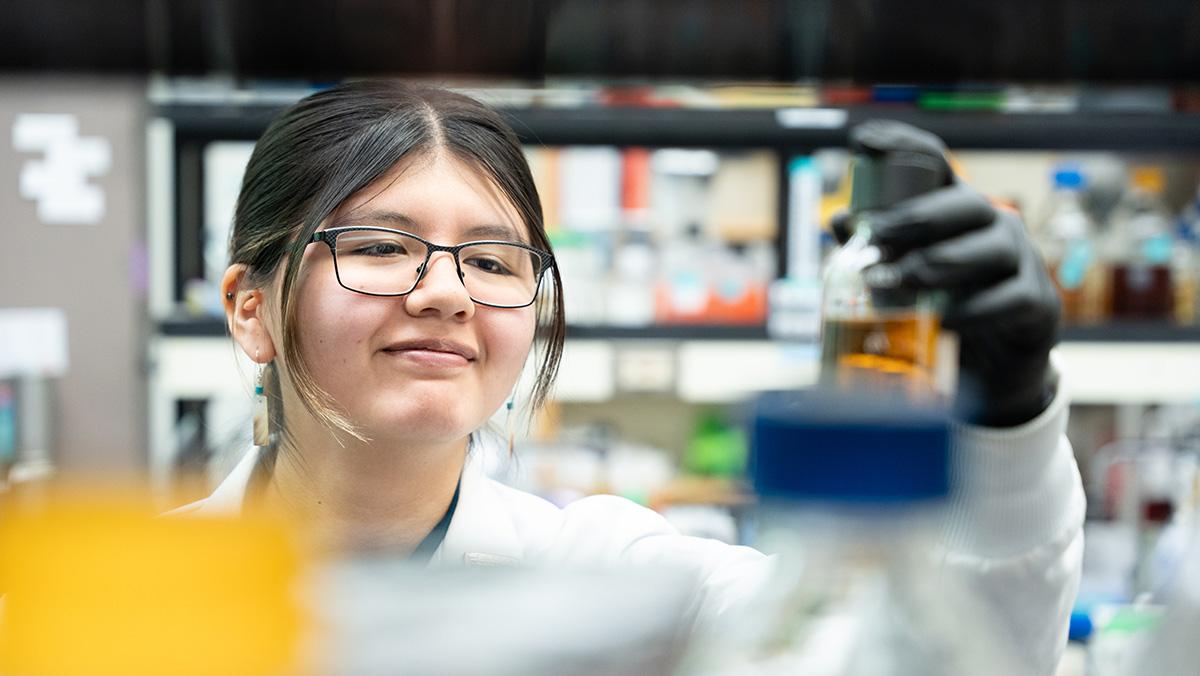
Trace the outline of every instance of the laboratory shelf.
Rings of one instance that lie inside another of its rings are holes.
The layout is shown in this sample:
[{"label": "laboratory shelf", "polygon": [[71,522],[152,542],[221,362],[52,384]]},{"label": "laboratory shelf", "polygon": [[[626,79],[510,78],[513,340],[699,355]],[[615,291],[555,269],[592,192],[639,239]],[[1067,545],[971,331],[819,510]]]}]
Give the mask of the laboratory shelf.
[{"label": "laboratory shelf", "polygon": [[1055,363],[1063,376],[1063,386],[1073,404],[1162,404],[1166,403],[1193,404],[1200,402],[1200,342],[1064,342],[1055,349]]},{"label": "laboratory shelf", "polygon": [[959,111],[941,112],[894,106],[865,106],[845,108],[807,108],[764,110],[711,110],[646,108],[512,109],[504,111],[517,132],[526,143],[559,144],[660,145],[827,147],[845,147],[850,127],[868,119],[885,118],[908,122],[941,136],[950,147],[977,149],[1112,150],[1168,151],[1175,152],[1200,149],[1200,115],[1164,113],[1012,113]]},{"label": "laboratory shelf", "polygon": [[158,322],[158,335],[169,337],[219,337],[228,335],[227,327],[223,317],[175,317],[162,320]]},{"label": "laboratory shelf", "polygon": [[[686,339],[650,342],[571,338],[567,342],[554,398],[561,401],[592,402],[609,400],[625,391],[646,391],[645,371],[649,365],[663,376],[655,387],[695,403],[737,402],[760,390],[804,387],[815,383],[818,363],[817,346],[753,339]],[[1092,404],[1140,403],[1195,403],[1200,400],[1200,342],[1094,342],[1064,342],[1056,348],[1054,361],[1062,373],[1064,386],[1073,403]],[[226,337],[211,335],[160,335],[151,339],[149,358],[156,373],[154,388],[164,402],[219,394],[245,397],[253,367]]]},{"label": "laboratory shelf", "polygon": [[1085,326],[1065,326],[1060,335],[1061,342],[1093,343],[1098,342],[1161,343],[1200,342],[1200,325],[1190,325],[1184,326],[1166,322],[1118,322]]},{"label": "laboratory shelf", "polygon": [[[1015,113],[972,111],[929,111],[907,106],[865,105],[840,108],[714,109],[634,107],[630,106],[526,107],[500,109],[524,143],[547,145],[584,144],[719,147],[776,147],[794,149],[846,146],[848,130],[861,121],[878,118],[900,119],[940,135],[951,147],[970,149],[1117,150],[1183,152],[1200,150],[1200,114],[1165,112],[1127,113],[1119,112]],[[284,104],[278,100],[261,103],[158,103],[155,114],[171,121],[180,136],[195,139],[255,139]]]},{"label": "laboratory shelf", "polygon": [[[588,325],[568,325],[567,339],[609,340],[766,340],[768,336],[765,325],[715,325],[693,324],[689,325],[662,325],[639,327],[598,326]],[[218,317],[193,317],[181,316],[165,319],[158,323],[158,335],[170,337],[222,337],[228,335],[224,318]]]},{"label": "laboratory shelf", "polygon": [[[568,325],[567,339],[596,340],[769,340],[766,327],[760,324],[744,325],[681,324],[632,327],[593,325]],[[1064,328],[1060,336],[1063,343],[1188,343],[1193,342],[1200,345],[1200,325],[1184,326],[1159,322],[1128,322]],[[219,337],[227,335],[225,320],[220,317],[195,317],[179,316],[158,321],[158,335],[175,337]]]},{"label": "laboratory shelf", "polygon": [[658,325],[638,327],[569,325],[567,332],[567,339],[653,340],[767,340],[768,336],[765,325],[720,325],[695,324],[691,325]]}]

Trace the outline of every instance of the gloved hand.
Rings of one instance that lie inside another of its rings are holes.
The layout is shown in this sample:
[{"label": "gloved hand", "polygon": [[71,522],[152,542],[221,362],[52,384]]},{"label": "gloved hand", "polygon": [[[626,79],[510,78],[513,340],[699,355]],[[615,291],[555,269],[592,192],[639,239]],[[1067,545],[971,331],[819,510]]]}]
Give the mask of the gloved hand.
[{"label": "gloved hand", "polygon": [[[1001,427],[1025,423],[1044,411],[1055,395],[1058,375],[1049,365],[1049,350],[1057,343],[1060,311],[1059,296],[1018,214],[994,207],[984,196],[957,180],[947,160],[945,144],[934,135],[902,123],[876,120],[858,126],[850,132],[853,151],[873,153],[904,152],[927,154],[945,167],[946,186],[900,203],[872,218],[872,240],[883,251],[883,261],[864,272],[867,283],[880,288],[906,288],[944,291],[948,300],[943,313],[942,325],[960,336],[960,370],[956,411],[966,422]],[[834,234],[844,242],[848,235],[844,217],[834,221]]]}]

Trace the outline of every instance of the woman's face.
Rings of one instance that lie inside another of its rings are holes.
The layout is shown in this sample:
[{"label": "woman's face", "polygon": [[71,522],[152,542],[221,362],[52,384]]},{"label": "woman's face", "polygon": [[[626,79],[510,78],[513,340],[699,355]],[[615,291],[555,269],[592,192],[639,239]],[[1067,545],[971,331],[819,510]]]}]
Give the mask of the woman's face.
[{"label": "woman's face", "polygon": [[[343,289],[336,279],[333,259],[327,245],[309,244],[297,282],[299,344],[316,382],[371,439],[431,443],[454,441],[477,429],[505,401],[518,377],[532,345],[535,328],[534,308],[502,309],[474,304],[459,278],[452,255],[435,253],[423,278],[412,292],[402,297],[373,297]],[[370,225],[405,230],[437,244],[450,245],[483,238],[530,242],[518,211],[483,174],[447,153],[440,152],[405,163],[344,202],[323,226]]]}]

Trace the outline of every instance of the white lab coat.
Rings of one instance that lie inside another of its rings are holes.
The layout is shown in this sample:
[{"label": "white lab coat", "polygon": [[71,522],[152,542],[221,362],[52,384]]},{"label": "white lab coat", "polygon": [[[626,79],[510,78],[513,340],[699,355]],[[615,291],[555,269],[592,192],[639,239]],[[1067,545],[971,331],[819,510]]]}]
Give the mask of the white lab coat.
[{"label": "white lab coat", "polygon": [[[944,531],[943,549],[935,555],[967,579],[992,612],[1009,645],[1019,650],[1030,674],[1052,674],[1065,643],[1068,617],[1079,582],[1085,502],[1077,468],[1064,433],[1067,413],[1066,397],[1060,395],[1045,413],[1023,426],[1004,430],[963,427],[956,436],[956,452],[972,466],[962,474]],[[679,534],[660,514],[613,495],[587,497],[561,509],[544,500],[494,481],[483,474],[480,462],[469,461],[464,471],[458,504],[443,542],[430,560],[430,566],[563,565],[643,564],[676,566],[695,583],[694,616],[703,623],[726,615],[750,598],[769,576],[772,560],[755,550]],[[177,510],[175,514],[228,516],[240,513],[246,489],[258,456],[252,448],[210,497]]]}]

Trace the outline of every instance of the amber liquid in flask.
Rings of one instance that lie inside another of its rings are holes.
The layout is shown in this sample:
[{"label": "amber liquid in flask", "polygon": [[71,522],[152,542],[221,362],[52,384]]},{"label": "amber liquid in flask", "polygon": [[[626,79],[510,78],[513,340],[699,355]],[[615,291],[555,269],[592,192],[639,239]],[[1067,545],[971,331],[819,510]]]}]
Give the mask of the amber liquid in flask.
[{"label": "amber liquid in flask", "polygon": [[907,398],[919,400],[933,396],[937,386],[935,369],[938,345],[939,323],[936,313],[907,310],[891,313],[884,311],[867,318],[853,319],[827,319],[822,336],[822,372],[832,374],[832,383],[841,389],[866,388],[872,391],[903,393]]}]

